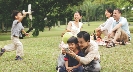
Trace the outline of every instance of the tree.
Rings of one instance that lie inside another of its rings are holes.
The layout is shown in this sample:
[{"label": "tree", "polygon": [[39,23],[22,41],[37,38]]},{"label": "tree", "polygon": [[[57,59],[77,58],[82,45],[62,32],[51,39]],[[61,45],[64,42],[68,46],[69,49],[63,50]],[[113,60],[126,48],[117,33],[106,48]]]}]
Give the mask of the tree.
[{"label": "tree", "polygon": [[[43,19],[47,17],[49,21],[48,22],[47,24],[49,28],[50,31],[51,27],[51,26],[55,24],[55,21],[56,23],[58,19],[59,20],[63,19],[62,16],[65,17],[66,17],[65,14],[66,9],[67,11],[68,6],[78,5],[84,1],[85,0],[48,0],[46,1],[42,0],[38,0],[36,1],[30,0],[31,1],[27,0],[29,1],[27,2],[32,4],[32,8],[34,11],[33,15],[35,19],[33,21],[33,25],[35,29],[38,29],[43,31],[44,27],[45,26],[47,25],[43,25],[46,23],[41,22],[45,20]],[[34,30],[37,31],[39,30]],[[38,35],[33,35],[36,36]],[[36,31],[35,33],[37,33]]]},{"label": "tree", "polygon": [[132,4],[133,4],[133,0],[126,0],[129,2]]},{"label": "tree", "polygon": [[[86,0],[85,0],[81,6],[80,4],[80,8],[87,13],[86,14],[84,17],[83,17],[85,21],[89,20],[90,21],[103,20],[107,19],[105,17],[104,11],[105,13],[105,9],[109,8],[116,9],[114,8],[118,8],[122,9],[124,7],[126,8],[123,10],[124,14],[132,14],[131,13],[131,9],[133,6],[132,2],[129,2],[133,0],[128,1],[122,0],[117,0],[117,3],[116,0],[88,0],[90,1]],[[129,15],[125,15],[127,16]]]},{"label": "tree", "polygon": [[[47,22],[50,22],[49,28],[50,27],[53,25],[54,25],[55,22],[57,22],[57,20],[62,20],[63,18],[61,17],[68,17],[66,16],[70,14],[66,13],[67,11],[68,13],[67,8],[72,7],[72,6],[81,4],[84,0],[7,0],[9,1],[5,0],[0,0],[0,24],[3,24],[3,28],[6,22],[10,23],[11,24],[5,26],[11,26],[12,21],[11,23],[10,21],[12,20],[10,16],[13,9],[14,10],[21,10],[19,11],[26,10],[27,12],[28,4],[31,4],[32,6],[32,10],[34,11],[33,16],[33,23],[32,21],[33,25],[32,25],[35,29],[35,31],[43,31],[45,26],[46,26],[44,22],[44,18],[53,18],[49,21]],[[25,23],[23,24],[27,26],[29,25],[28,22],[25,21],[30,19],[26,18],[22,21]],[[34,32],[34,34],[32,35],[37,36],[38,34],[38,32]]]}]

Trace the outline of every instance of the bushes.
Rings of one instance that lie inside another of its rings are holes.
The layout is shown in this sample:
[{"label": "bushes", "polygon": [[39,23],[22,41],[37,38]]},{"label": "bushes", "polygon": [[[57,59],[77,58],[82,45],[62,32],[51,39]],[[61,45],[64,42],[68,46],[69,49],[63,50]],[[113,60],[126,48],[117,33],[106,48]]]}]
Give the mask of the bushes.
[{"label": "bushes", "polygon": [[128,19],[127,17],[128,22],[133,22],[133,17],[129,17]]},{"label": "bushes", "polygon": [[130,33],[133,33],[133,28],[130,28]]}]

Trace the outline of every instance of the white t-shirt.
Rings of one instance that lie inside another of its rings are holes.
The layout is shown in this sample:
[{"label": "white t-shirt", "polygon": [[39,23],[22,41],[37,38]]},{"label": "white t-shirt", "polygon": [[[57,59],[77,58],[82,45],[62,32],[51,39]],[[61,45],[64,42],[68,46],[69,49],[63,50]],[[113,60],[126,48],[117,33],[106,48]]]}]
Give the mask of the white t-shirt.
[{"label": "white t-shirt", "polygon": [[74,23],[74,21],[70,21],[72,25],[71,28],[71,32],[74,36],[78,36],[77,35],[80,31],[81,28],[83,24],[82,22],[79,22],[78,26],[79,24],[78,28]]},{"label": "white t-shirt", "polygon": [[115,20],[114,19],[113,28],[118,24],[122,24],[121,29],[122,27],[122,31],[123,30],[127,33],[130,38],[131,38],[130,32],[127,19],[123,17],[120,17],[119,21],[115,22],[117,21]]},{"label": "white t-shirt", "polygon": [[115,18],[111,17],[109,19],[108,18],[104,24],[105,25],[100,27],[101,29],[101,31],[107,30],[109,34],[111,32],[113,25],[114,19]]}]

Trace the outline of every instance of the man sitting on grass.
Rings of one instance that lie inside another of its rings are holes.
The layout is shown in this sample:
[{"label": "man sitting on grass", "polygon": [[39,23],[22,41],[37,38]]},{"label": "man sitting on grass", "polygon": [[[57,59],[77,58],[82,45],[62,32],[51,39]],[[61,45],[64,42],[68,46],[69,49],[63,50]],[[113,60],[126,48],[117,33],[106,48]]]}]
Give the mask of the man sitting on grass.
[{"label": "man sitting on grass", "polygon": [[112,42],[113,40],[113,43],[117,44],[121,42],[125,45],[127,42],[131,40],[131,38],[128,24],[127,19],[123,17],[121,17],[122,11],[119,9],[115,9],[113,12],[113,16],[115,20],[113,24],[113,28],[109,34],[108,33],[108,37],[113,38]]}]

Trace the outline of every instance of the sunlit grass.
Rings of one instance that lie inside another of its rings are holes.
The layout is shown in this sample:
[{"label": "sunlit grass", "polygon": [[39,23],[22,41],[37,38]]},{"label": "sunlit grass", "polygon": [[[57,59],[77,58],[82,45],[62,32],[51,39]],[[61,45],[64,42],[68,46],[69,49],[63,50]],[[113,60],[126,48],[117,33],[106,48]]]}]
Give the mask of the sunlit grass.
[{"label": "sunlit grass", "polygon": [[[24,54],[25,54],[22,61],[17,61],[13,60],[15,59],[15,51],[11,52],[7,52],[0,57],[0,69],[5,72],[55,72],[56,60],[59,53],[59,50],[58,45],[60,41],[60,37],[58,36],[54,37],[46,37],[36,38],[24,39],[20,41],[23,43],[24,47]],[[3,46],[10,43],[11,41],[9,40],[7,41],[0,41],[0,47],[4,47]]]},{"label": "sunlit grass", "polygon": [[[22,44],[23,42],[24,48],[24,54],[25,54],[22,61],[17,61],[13,60],[15,59],[16,52],[15,51],[9,52],[4,53],[3,56],[0,57],[0,72],[56,72],[55,68],[57,63],[56,62],[58,56],[60,52],[60,50],[58,47],[60,40],[61,42],[61,38],[60,36],[61,34],[64,30],[65,26],[60,26],[62,27],[56,27],[51,29],[49,32],[47,28],[44,32],[40,32],[40,34],[39,36],[34,38],[34,37],[31,36],[30,38],[26,37],[25,39],[21,39]],[[100,46],[99,50],[101,57],[101,64],[102,68],[101,72],[132,72],[133,70],[133,56],[132,58],[133,52],[133,40],[132,40],[129,45],[117,45],[116,47],[110,48],[106,48],[102,46]],[[91,33],[92,33],[95,28],[100,24],[103,22],[90,22],[90,26],[89,26],[86,24],[84,24],[82,30],[85,30]],[[0,47],[4,47],[3,46],[11,43],[10,36],[10,34],[6,35],[5,36],[9,36],[9,40],[0,41]],[[3,37],[4,39],[4,35],[3,34]],[[1,34],[0,37],[1,39]],[[132,27],[131,25],[130,27]],[[31,32],[30,34],[32,34]]]}]

